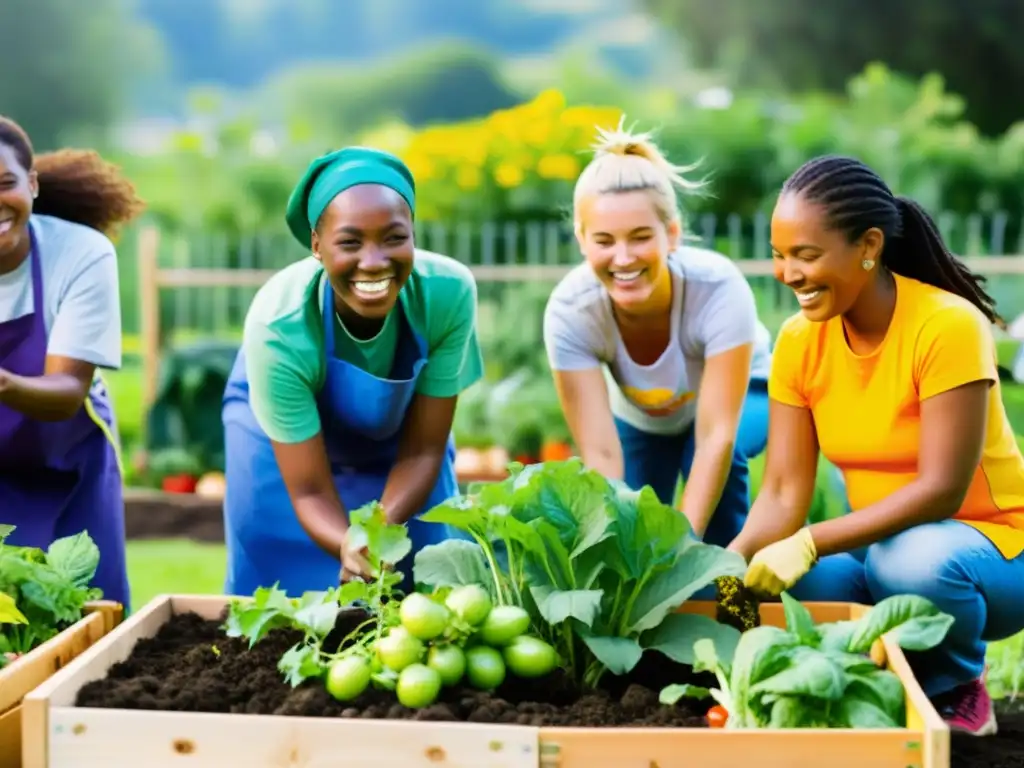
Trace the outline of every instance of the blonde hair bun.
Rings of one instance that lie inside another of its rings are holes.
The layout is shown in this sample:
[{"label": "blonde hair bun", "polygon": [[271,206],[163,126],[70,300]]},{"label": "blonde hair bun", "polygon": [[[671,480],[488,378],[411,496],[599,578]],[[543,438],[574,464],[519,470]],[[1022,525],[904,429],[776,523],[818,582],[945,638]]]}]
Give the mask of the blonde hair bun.
[{"label": "blonde hair bun", "polygon": [[574,192],[575,220],[579,221],[578,212],[582,199],[602,194],[649,190],[662,220],[667,223],[678,221],[680,217],[676,189],[689,193],[699,192],[705,184],[704,180],[694,181],[686,176],[700,164],[687,165],[675,165],[666,158],[648,132],[637,132],[624,128],[624,115],[615,129],[597,128],[597,138],[593,145],[594,157],[578,178]]}]

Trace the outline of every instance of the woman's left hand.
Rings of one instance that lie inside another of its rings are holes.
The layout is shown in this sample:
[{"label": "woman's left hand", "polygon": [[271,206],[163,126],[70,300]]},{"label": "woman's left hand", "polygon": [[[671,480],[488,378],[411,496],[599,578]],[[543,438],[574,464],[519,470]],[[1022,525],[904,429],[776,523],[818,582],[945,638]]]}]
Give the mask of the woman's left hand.
[{"label": "woman's left hand", "polygon": [[803,527],[795,534],[763,548],[751,558],[744,580],[744,585],[760,596],[769,597],[778,597],[782,592],[790,589],[811,569],[817,558],[816,548],[809,528]]}]

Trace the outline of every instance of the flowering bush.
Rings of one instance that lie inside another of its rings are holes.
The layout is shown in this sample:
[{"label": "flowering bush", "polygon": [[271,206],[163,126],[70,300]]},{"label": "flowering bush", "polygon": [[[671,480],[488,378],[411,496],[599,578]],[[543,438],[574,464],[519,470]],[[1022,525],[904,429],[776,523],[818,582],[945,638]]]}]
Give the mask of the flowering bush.
[{"label": "flowering bush", "polygon": [[441,221],[499,219],[504,221],[558,218],[571,201],[572,186],[588,159],[598,126],[612,129],[621,118],[621,111],[613,107],[591,106],[568,106],[558,90],[546,90],[531,101],[509,109],[496,111],[485,118],[447,125],[431,126],[415,133],[398,126],[386,126],[363,137],[362,142],[394,151],[406,161],[416,178],[418,190],[417,213],[420,220]]}]

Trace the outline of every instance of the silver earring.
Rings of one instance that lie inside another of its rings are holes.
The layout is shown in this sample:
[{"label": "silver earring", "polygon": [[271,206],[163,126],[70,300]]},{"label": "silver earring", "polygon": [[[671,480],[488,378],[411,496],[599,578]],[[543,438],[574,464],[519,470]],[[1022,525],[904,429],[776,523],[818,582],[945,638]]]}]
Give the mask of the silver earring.
[{"label": "silver earring", "polygon": [[875,263],[874,261],[869,259],[862,260],[862,266],[864,270],[869,271],[874,267]]}]

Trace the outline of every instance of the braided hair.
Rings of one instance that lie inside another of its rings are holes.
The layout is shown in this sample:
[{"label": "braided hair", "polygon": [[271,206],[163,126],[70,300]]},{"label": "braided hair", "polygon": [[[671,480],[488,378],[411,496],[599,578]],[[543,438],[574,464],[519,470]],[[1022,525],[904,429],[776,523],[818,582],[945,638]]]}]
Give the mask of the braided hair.
[{"label": "braided hair", "polygon": [[843,233],[852,244],[870,228],[879,228],[885,237],[880,263],[894,273],[937,287],[968,300],[982,312],[991,323],[1004,324],[995,310],[995,300],[982,289],[987,279],[974,273],[947,248],[932,217],[917,203],[909,198],[894,195],[888,186],[872,169],[854,158],[832,155],[826,155],[808,161],[789,177],[783,186],[783,193],[795,193],[808,202],[822,206],[829,226]]}]

